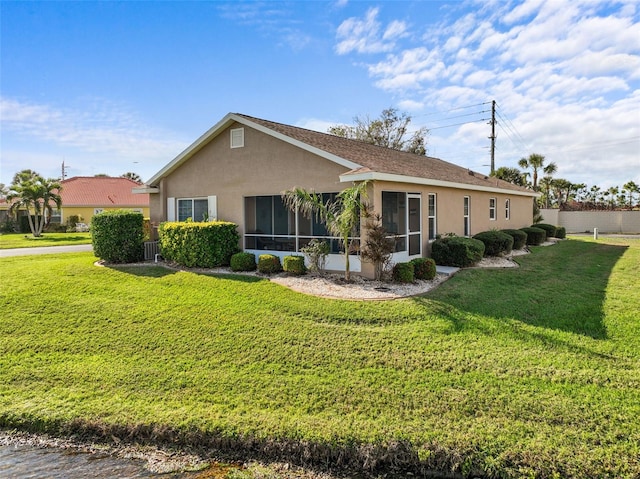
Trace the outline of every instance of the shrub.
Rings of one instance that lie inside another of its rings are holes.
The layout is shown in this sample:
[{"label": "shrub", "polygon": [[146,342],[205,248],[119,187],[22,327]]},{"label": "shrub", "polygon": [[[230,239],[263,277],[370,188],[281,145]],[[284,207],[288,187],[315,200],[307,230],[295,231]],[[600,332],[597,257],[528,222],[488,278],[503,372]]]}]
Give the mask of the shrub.
[{"label": "shrub", "polygon": [[512,248],[514,250],[519,250],[525,247],[527,240],[527,233],[521,230],[517,229],[505,229],[501,231],[511,236],[514,240]]},{"label": "shrub", "polygon": [[295,255],[291,255],[283,257],[283,270],[289,274],[298,275],[302,275],[306,273],[306,268],[303,256]]},{"label": "shrub", "polygon": [[255,256],[255,254],[246,252],[240,252],[231,256],[230,261],[230,267],[232,271],[252,271],[256,270],[257,266]]},{"label": "shrub", "polygon": [[498,256],[510,253],[513,247],[514,241],[513,237],[501,231],[495,230],[485,231],[472,236],[473,238],[482,241],[485,247],[484,256]]},{"label": "shrub", "polygon": [[159,244],[162,256],[167,260],[189,267],[199,267],[210,268],[225,265],[229,265],[231,256],[238,251],[239,236],[237,232],[237,224],[221,221],[212,222],[164,222],[159,225]]},{"label": "shrub", "polygon": [[548,224],[540,223],[535,224],[530,226],[533,227],[538,228],[544,230],[546,234],[546,238],[550,238],[555,236],[556,231],[556,227],[552,225]]},{"label": "shrub", "polygon": [[82,222],[82,218],[78,215],[70,215],[67,220],[66,223],[66,231],[69,232],[75,232],[76,230],[76,224]]},{"label": "shrub", "polygon": [[367,218],[365,225],[367,234],[366,239],[360,253],[362,260],[367,261],[372,263],[374,267],[374,276],[376,280],[381,280],[384,274],[388,269],[389,263],[395,249],[395,245],[396,241],[382,225],[381,214],[370,214]]},{"label": "shrub", "polygon": [[299,250],[308,258],[310,264],[309,269],[320,273],[324,273],[326,259],[330,252],[330,247],[328,242],[322,240],[312,239],[308,244]]},{"label": "shrub", "polygon": [[539,245],[543,243],[546,238],[546,234],[545,230],[535,227],[526,227],[520,229],[527,234],[527,240],[526,245]]},{"label": "shrub", "polygon": [[435,240],[432,245],[432,257],[437,264],[449,266],[462,267],[468,267],[477,264],[483,257],[485,247],[483,242],[472,238],[452,236],[448,236]]},{"label": "shrub", "polygon": [[144,247],[143,214],[124,210],[113,210],[97,214],[92,219],[91,229],[94,254],[99,258],[110,263],[130,263],[144,260]]},{"label": "shrub", "polygon": [[561,226],[557,226],[556,229],[555,238],[563,239],[566,238],[566,228]]},{"label": "shrub", "polygon": [[414,276],[416,280],[430,280],[436,277],[436,265],[435,261],[431,258],[415,258],[409,262],[413,264],[414,270]]},{"label": "shrub", "polygon": [[410,262],[405,262],[403,263],[396,263],[393,267],[392,273],[394,281],[405,283],[414,283],[414,265]]},{"label": "shrub", "polygon": [[276,273],[282,271],[281,263],[279,257],[274,255],[268,254],[261,254],[258,259],[258,263],[257,267],[259,272],[265,274],[269,274]]}]

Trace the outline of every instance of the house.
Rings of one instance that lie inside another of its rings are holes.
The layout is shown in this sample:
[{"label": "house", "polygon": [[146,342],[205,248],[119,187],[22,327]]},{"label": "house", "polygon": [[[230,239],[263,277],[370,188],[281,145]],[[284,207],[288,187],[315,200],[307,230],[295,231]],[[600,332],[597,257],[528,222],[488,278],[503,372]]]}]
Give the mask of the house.
[{"label": "house", "polygon": [[65,224],[71,216],[78,216],[79,222],[89,224],[94,215],[108,210],[125,209],[142,213],[144,217],[149,218],[149,194],[133,194],[132,189],[140,185],[136,182],[127,178],[102,176],[86,177],[77,176],[61,181],[62,188],[60,194],[62,201],[62,206],[60,210],[55,209],[50,222]]},{"label": "house", "polygon": [[[327,199],[356,182],[371,180],[368,200],[374,211],[381,213],[383,226],[398,238],[393,262],[404,261],[429,254],[431,241],[439,234],[453,233],[468,236],[487,230],[529,226],[532,222],[532,200],[537,194],[529,190],[455,165],[436,158],[425,157],[235,113],[229,113],[157,173],[143,186],[135,188],[136,192],[150,195],[151,222],[222,219],[236,223],[241,237],[241,249],[258,254],[267,252],[282,256],[296,253],[313,238],[330,240],[332,253],[327,262],[327,269],[342,270],[344,266],[337,239],[329,237],[323,225],[286,209],[280,193],[297,186],[323,194]],[[373,276],[373,265],[361,263],[356,251],[350,261],[352,271],[368,276]]]}]

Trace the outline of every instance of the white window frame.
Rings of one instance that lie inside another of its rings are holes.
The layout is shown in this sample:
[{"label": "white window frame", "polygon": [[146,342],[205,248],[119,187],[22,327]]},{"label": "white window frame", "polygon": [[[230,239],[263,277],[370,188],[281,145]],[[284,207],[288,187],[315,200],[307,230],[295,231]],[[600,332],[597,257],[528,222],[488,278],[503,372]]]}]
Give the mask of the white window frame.
[{"label": "white window frame", "polygon": [[506,220],[510,220],[510,200],[508,197],[505,201],[505,218]]},{"label": "white window frame", "polygon": [[495,197],[491,197],[490,199],[489,197],[489,219],[494,222],[497,218],[497,201]]},{"label": "white window frame", "polygon": [[244,147],[244,128],[230,129],[230,146],[232,149],[236,148],[240,148]]},{"label": "white window frame", "polygon": [[470,213],[470,209],[471,205],[470,196],[463,196],[463,209],[464,231],[464,236],[470,236],[471,234]]},{"label": "white window frame", "polygon": [[[429,193],[428,196],[427,210],[428,218],[428,237],[429,241],[435,240],[437,235],[437,194],[433,193]],[[433,197],[433,216],[431,213],[431,200]],[[431,227],[433,223],[433,229]]]},{"label": "white window frame", "polygon": [[210,217],[211,209],[210,211],[209,197],[193,197],[191,198],[187,197],[185,198],[176,198],[175,201],[174,217],[174,221],[184,221],[187,219],[180,219],[180,210],[179,206],[180,202],[185,201],[191,201],[191,214],[190,218],[195,222],[200,222],[204,220],[200,218],[193,218],[195,207],[195,201],[207,201],[207,221],[211,221],[213,219]]}]

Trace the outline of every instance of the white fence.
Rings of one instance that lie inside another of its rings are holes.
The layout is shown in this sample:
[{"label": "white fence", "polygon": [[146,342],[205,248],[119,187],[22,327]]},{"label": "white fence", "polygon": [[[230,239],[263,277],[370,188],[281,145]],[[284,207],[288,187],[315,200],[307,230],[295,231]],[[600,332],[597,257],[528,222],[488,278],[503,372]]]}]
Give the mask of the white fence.
[{"label": "white fence", "polygon": [[640,211],[561,211],[557,209],[541,209],[541,213],[544,218],[542,222],[558,226],[562,226],[566,228],[567,233],[583,233],[587,232],[592,233],[595,227],[601,233],[615,233],[640,234]]}]

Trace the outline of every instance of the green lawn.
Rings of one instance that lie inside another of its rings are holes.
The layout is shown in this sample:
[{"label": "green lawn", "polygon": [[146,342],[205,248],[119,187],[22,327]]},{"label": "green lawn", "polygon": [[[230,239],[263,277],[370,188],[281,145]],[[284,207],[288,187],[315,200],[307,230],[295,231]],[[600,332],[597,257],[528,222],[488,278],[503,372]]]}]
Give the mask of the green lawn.
[{"label": "green lawn", "polygon": [[604,238],[598,241],[570,239],[518,259],[521,268],[504,270],[466,269],[426,296],[386,302],[351,302],[303,296],[261,278],[212,276],[166,270],[159,266],[96,268],[92,254],[5,258],[0,263],[0,305],[0,427],[64,434],[79,432],[185,444],[198,443],[295,463],[336,464],[378,472],[398,468],[405,471],[435,470],[492,477],[581,477],[638,478],[640,468],[640,240]]},{"label": "green lawn", "polygon": [[40,237],[34,237],[31,233],[27,234],[23,233],[15,234],[0,234],[0,249],[23,248],[33,247],[56,246],[82,244],[92,244],[91,233],[77,232],[71,233],[45,233]]}]

